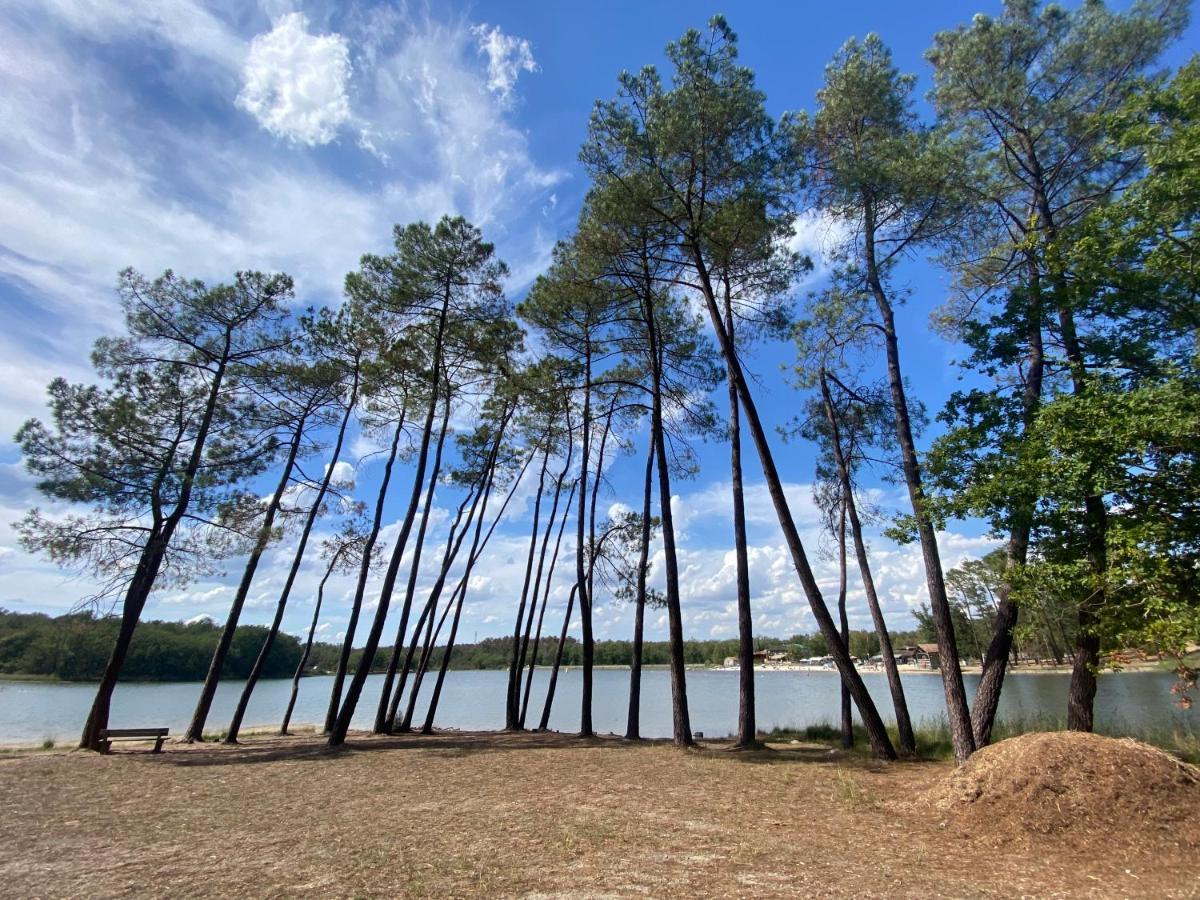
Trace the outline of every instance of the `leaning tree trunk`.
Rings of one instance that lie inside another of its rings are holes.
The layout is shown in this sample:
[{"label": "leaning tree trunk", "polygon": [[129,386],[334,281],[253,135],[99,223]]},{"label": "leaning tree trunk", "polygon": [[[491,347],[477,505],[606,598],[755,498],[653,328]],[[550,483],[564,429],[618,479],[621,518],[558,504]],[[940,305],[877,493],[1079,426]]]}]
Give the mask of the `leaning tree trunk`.
[{"label": "leaning tree trunk", "polygon": [[[520,651],[523,625],[526,619],[526,612],[540,529],[540,515],[550,452],[548,433],[539,474],[523,582],[514,627],[507,683],[505,718],[505,730],[514,730],[518,728],[519,712],[519,674],[523,667],[523,655]],[[528,626],[525,630],[525,639],[528,640]],[[529,617],[532,623],[532,610]]]},{"label": "leaning tree trunk", "polygon": [[[473,485],[457,508],[454,520],[449,531],[437,579],[431,589],[413,629],[413,634],[399,672],[399,678],[396,688],[392,693],[385,723],[386,732],[391,733],[398,729],[396,722],[399,705],[404,694],[416,649],[421,640],[421,633],[427,622],[435,613],[450,569],[454,562],[465,537],[478,500],[478,492]],[[399,727],[399,731],[408,731],[409,717],[405,717]],[[464,523],[464,517],[469,506],[470,511]],[[415,697],[410,698],[415,704]]]},{"label": "leaning tree trunk", "polygon": [[79,748],[101,752],[106,745],[99,735],[107,729],[112,695],[128,654],[129,647],[142,611],[167,549],[168,539],[164,538],[161,531],[156,530],[147,542],[125,596],[117,638],[106,665],[80,739]]},{"label": "leaning tree trunk", "polygon": [[[475,533],[465,569],[456,598],[452,596],[451,603],[454,607],[454,614],[451,627],[422,729],[422,733],[431,734],[436,713],[455,642],[473,566],[481,551],[480,538],[483,522],[494,481],[494,467],[499,444],[497,440],[485,480],[482,503],[476,523]],[[414,684],[412,699],[414,703],[419,690],[421,672]],[[406,720],[411,720],[411,708],[406,714]]]},{"label": "leaning tree trunk", "polygon": [[389,660],[377,708],[373,731],[377,734],[389,731],[391,724],[388,719],[389,700],[419,576],[420,564],[435,490],[440,473],[451,408],[449,390],[444,405],[444,412],[435,451],[434,465],[430,474],[411,562],[397,635]]},{"label": "leaning tree trunk", "polygon": [[568,601],[564,615],[563,623],[547,688],[547,692],[539,725],[537,731],[544,732],[548,730],[549,722],[556,690],[556,686],[561,664],[575,598],[579,588],[579,582],[575,582],[569,594]]},{"label": "leaning tree trunk", "polygon": [[960,765],[975,751],[975,744],[967,698],[960,665],[950,606],[946,592],[940,556],[933,524],[925,508],[925,496],[902,375],[892,306],[882,286],[876,266],[874,238],[874,211],[868,203],[864,233],[866,279],[879,311],[885,344],[888,376],[898,444],[904,476],[913,510],[922,551],[931,611],[937,637],[943,685],[955,758]]},{"label": "leaning tree trunk", "polygon": [[657,327],[651,308],[647,317],[652,383],[651,440],[655,447],[657,461],[666,588],[672,692],[673,741],[677,747],[689,747],[694,745],[691,729],[686,689],[686,676],[678,567],[671,503],[670,473],[665,441],[662,408],[662,354]]},{"label": "leaning tree trunk", "polygon": [[[339,460],[349,420],[357,400],[358,381],[356,372],[354,385],[338,430],[332,457],[305,521],[301,536],[270,627],[245,683],[225,740],[226,744],[236,744],[240,729],[249,701],[275,642],[294,583],[301,565],[310,534],[333,477],[334,470]],[[310,632],[309,644],[305,652],[305,658],[311,646],[312,636]]]},{"label": "leaning tree trunk", "polygon": [[[755,745],[757,732],[755,710],[754,654],[745,510],[741,453],[740,423],[737,390],[734,379],[727,366],[729,401],[729,428],[731,452],[731,485],[736,565],[737,607],[739,638],[739,706],[737,748],[747,748]],[[735,342],[734,321],[728,282],[725,286],[725,324],[731,342]]]},{"label": "leaning tree trunk", "polygon": [[829,647],[842,680],[847,682],[865,728],[874,754],[884,758],[895,758],[895,752],[878,711],[860,675],[839,639],[836,626],[824,601],[810,566],[794,521],[768,441],[734,347],[725,331],[721,313],[718,308],[701,249],[694,245],[688,248],[701,280],[702,295],[723,356],[736,381],[739,399],[764,472],[765,481],[800,582],[819,628]]},{"label": "leaning tree trunk", "polygon": [[[588,508],[588,528],[587,537],[588,559],[583,587],[580,592],[581,601],[580,608],[583,627],[583,679],[581,726],[580,737],[593,737],[592,717],[594,640],[592,634],[592,613],[593,585],[596,562],[596,510],[599,493],[602,483],[607,442],[611,431],[614,411],[618,401],[615,394],[609,408],[597,453],[596,469]],[[586,595],[589,604],[585,607],[582,599]],[[584,506],[581,493],[581,513]]]},{"label": "leaning tree trunk", "polygon": [[452,287],[447,282],[435,334],[430,381],[430,399],[424,424],[410,499],[385,577],[372,625],[357,668],[349,686],[328,741],[330,746],[338,746],[343,743],[364,685],[372,667],[387,616],[400,565],[415,519],[427,468],[429,446],[439,398],[443,361],[444,340]]},{"label": "leaning tree trunk", "polygon": [[295,670],[292,681],[289,699],[281,724],[279,733],[282,737],[288,735],[288,729],[298,695],[299,684],[311,653],[321,609],[323,604],[323,596],[326,585],[337,565],[340,554],[335,552],[318,587],[317,598],[305,645],[300,659]]},{"label": "leaning tree trunk", "polygon": [[[549,567],[541,590],[542,596],[535,634],[524,684],[518,727],[524,730],[526,720],[534,672],[537,662],[545,615],[564,530],[574,499],[577,482],[573,482],[566,507],[559,522],[559,527]],[[568,473],[566,466],[557,480],[555,501],[547,527],[546,538],[548,538],[555,521],[562,483]],[[539,562],[539,569],[535,584],[534,600],[537,601],[537,585],[543,584],[541,573],[547,545],[543,543],[542,558]]]},{"label": "leaning tree trunk", "polygon": [[[427,644],[415,678],[404,720],[403,730],[409,730],[423,678],[426,674],[434,644],[451,609],[455,610],[451,633],[443,655],[435,688],[422,730],[426,734],[431,733],[433,720],[456,637],[463,603],[473,569],[506,511],[534,455],[530,454],[514,480],[491,525],[481,539],[480,534],[494,484],[494,475],[504,434],[513,411],[511,407],[501,421],[476,496],[482,496],[482,504],[479,508],[475,534],[463,573],[432,638]],[[475,516],[474,504],[470,515]]]},{"label": "leaning tree trunk", "polygon": [[307,413],[296,424],[283,472],[268,506],[253,549],[245,568],[224,627],[211,661],[194,714],[183,739],[187,742],[203,741],[203,730],[242,611],[262,555],[269,543],[274,520],[281,505],[284,493],[290,483],[293,469],[302,441],[307,419]]},{"label": "leaning tree trunk", "polygon": [[403,410],[394,432],[382,480],[377,495],[371,529],[365,542],[349,618],[332,686],[323,730],[326,734],[333,730],[341,700],[343,684],[352,651],[354,637],[363,602],[374,549],[381,529],[384,506],[407,414]]},{"label": "leaning tree trunk", "polygon": [[653,478],[656,459],[656,445],[652,434],[648,443],[644,477],[642,517],[638,566],[636,576],[635,612],[626,734],[626,740],[640,740],[640,705],[644,626],[651,531],[650,519],[652,506]]},{"label": "leaning tree trunk", "polygon": [[587,595],[587,575],[585,561],[586,550],[587,504],[583,502],[587,495],[587,483],[590,452],[592,369],[590,345],[585,355],[585,367],[584,398],[582,414],[580,500],[577,512],[576,545],[576,576],[580,601],[583,659],[580,736],[589,737],[594,734],[592,722],[592,625],[590,599]]},{"label": "leaning tree trunk", "polygon": [[880,604],[868,556],[850,474],[850,465],[843,449],[840,427],[834,408],[825,371],[821,369],[820,380],[824,409],[831,433],[831,442],[838,471],[859,570],[873,623],[880,645],[880,653],[888,682],[896,717],[900,753],[909,756],[916,754],[915,739],[902,683],[895,659],[893,647]]},{"label": "leaning tree trunk", "polygon": [[[839,570],[838,606],[840,625],[840,636],[849,653],[849,627],[847,609],[847,584],[848,580],[846,534],[847,503],[843,495],[840,506],[837,528],[837,537]],[[845,683],[841,684],[841,744],[844,749],[853,748],[854,740],[851,698]]]},{"label": "leaning tree trunk", "polygon": [[[205,407],[180,484],[179,495],[170,515],[160,521],[157,504],[154,515],[154,526],[141,553],[122,605],[122,615],[117,637],[103,673],[81,735],[79,747],[100,752],[105,746],[100,735],[108,726],[112,695],[126,660],[133,635],[174,534],[187,511],[226,375],[232,339],[231,333],[226,332],[224,339],[224,353],[214,373]],[[153,494],[157,499],[174,461],[174,448],[159,472],[153,487]]]}]

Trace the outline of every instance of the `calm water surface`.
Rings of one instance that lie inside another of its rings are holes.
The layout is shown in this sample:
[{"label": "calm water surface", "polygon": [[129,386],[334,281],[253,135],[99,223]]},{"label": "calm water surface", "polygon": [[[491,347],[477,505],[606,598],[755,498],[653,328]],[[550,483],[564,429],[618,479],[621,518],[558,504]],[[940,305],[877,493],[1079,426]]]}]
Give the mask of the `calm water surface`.
[{"label": "calm water surface", "polygon": [[[77,738],[94,695],[93,684],[0,681],[0,743],[69,742]],[[1172,704],[1169,689],[1174,677],[1166,673],[1111,673],[1101,676],[1096,704],[1098,725],[1118,731],[1178,727],[1200,730],[1200,706],[1186,713]],[[761,671],[756,673],[757,719],[762,729],[836,721],[839,714],[838,679],[834,672]],[[497,729],[503,727],[506,671],[460,671],[448,673],[436,725],[465,729]],[[186,727],[200,690],[200,683],[119,684],[114,696],[111,720],[112,727],[169,726],[176,736]],[[737,674],[729,671],[689,670],[687,681],[692,728],[712,737],[736,731]],[[1005,681],[1000,714],[1063,717],[1069,674],[1011,674]],[[604,669],[595,671],[594,723],[598,732],[624,732],[629,671]],[[642,731],[646,737],[671,735],[669,672],[655,669],[643,674]],[[269,680],[258,683],[245,720],[247,727],[277,725],[287,704],[291,680]],[[902,677],[910,710],[915,721],[944,714],[944,698],[940,676],[915,674]],[[561,672],[550,725],[558,731],[578,729],[581,672],[576,669]],[[302,680],[293,722],[299,724],[323,723],[332,677],[313,677]],[[221,683],[207,724],[215,731],[227,725],[241,690],[241,682]],[[372,676],[367,682],[354,722],[356,728],[371,727],[383,676]],[[864,678],[884,717],[890,719],[890,699],[883,674],[864,672]],[[540,670],[535,676],[530,718],[537,724],[548,676]],[[967,688],[972,695],[978,676],[966,675]],[[425,702],[420,702],[418,721],[423,721]],[[427,680],[422,699],[427,698],[431,685]]]}]

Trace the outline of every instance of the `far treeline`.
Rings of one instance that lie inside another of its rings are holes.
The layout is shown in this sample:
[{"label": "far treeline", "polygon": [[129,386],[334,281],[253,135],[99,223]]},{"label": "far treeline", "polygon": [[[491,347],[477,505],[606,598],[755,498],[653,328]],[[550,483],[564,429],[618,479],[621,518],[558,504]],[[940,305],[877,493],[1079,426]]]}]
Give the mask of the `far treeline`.
[{"label": "far treeline", "polygon": [[[684,584],[670,499],[680,480],[696,475],[695,441],[727,444],[739,667],[738,746],[757,742],[752,654],[756,646],[744,499],[744,448],[758,461],[802,596],[841,678],[843,740],[852,741],[853,707],[877,757],[912,753],[916,745],[884,611],[888,569],[873,569],[866,528],[889,519],[888,538],[919,545],[955,756],[960,762],[989,742],[1009,662],[1031,630],[1071,665],[1067,727],[1090,732],[1103,651],[1144,650],[1176,657],[1184,684],[1196,679],[1184,656],[1200,636],[1200,164],[1200,57],[1172,72],[1159,69],[1163,51],[1183,33],[1190,13],[1184,0],[1137,0],[1118,12],[1095,0],[1071,8],[1008,0],[1001,11],[932,36],[928,106],[877,35],[847,41],[828,64],[813,110],[773,116],[723,17],[666,45],[666,66],[619,74],[614,95],[594,105],[579,156],[589,184],[575,231],[558,243],[548,267],[516,305],[503,292],[507,270],[479,229],[459,216],[395,226],[391,252],[361,257],[338,306],[298,313],[289,276],[243,271],[223,285],[125,270],[118,281],[125,331],[94,344],[95,383],[52,382],[47,421],[29,420],[15,438],[52,511],[32,510],[19,526],[25,548],[92,576],[121,613],[80,746],[97,749],[148,598],[211,571],[223,557],[246,560],[184,739],[200,741],[264,552],[281,540],[290,565],[225,739],[234,744],[253,689],[267,671],[300,570],[321,584],[296,672],[307,670],[329,578],[339,577],[337,620],[346,622],[324,725],[330,745],[343,744],[369,674],[384,666],[373,732],[432,730],[451,654],[479,560],[522,483],[530,487],[522,588],[512,598],[505,727],[547,727],[569,631],[580,634],[581,735],[592,736],[596,607],[632,604],[627,738],[638,739],[646,611],[667,623],[674,743],[690,747]],[[949,396],[917,396],[904,372],[916,362],[900,337],[916,328],[905,261],[920,257],[941,268],[947,289],[932,325],[954,344],[963,387]],[[778,431],[818,449],[813,484],[840,573],[836,590],[821,589],[790,505],[776,455]],[[985,522],[1003,549],[988,563],[995,588],[968,598],[944,570],[938,533],[951,518]],[[896,745],[850,651],[849,569],[856,568],[888,680]],[[782,339],[794,346],[795,419],[769,422],[759,409],[750,364],[759,343]],[[829,222],[832,270],[810,293],[797,288],[812,262],[791,249],[798,222]],[[884,478],[906,486],[905,510],[874,510],[865,487]],[[615,498],[605,473],[624,458],[641,486]],[[371,497],[340,476],[352,462],[380,476]],[[982,655],[981,681],[969,705],[959,658]],[[942,424],[934,439],[917,444],[926,409]],[[545,696],[531,695],[536,666],[550,667]],[[344,459],[349,446],[378,446],[368,459]],[[413,719],[423,689],[429,697],[424,722]]]},{"label": "far treeline", "polygon": [[[34,676],[89,682],[101,678],[119,625],[118,617],[98,617],[86,612],[52,617],[37,613],[23,614],[0,609],[0,674]],[[183,623],[152,620],[140,623],[130,649],[123,678],[133,681],[198,681],[204,678],[222,630],[210,621]],[[455,645],[449,665],[450,670],[507,670],[514,646],[508,637]],[[240,625],[234,634],[221,676],[240,681],[248,676],[267,631],[265,626]],[[261,674],[265,678],[292,677],[301,659],[304,645],[292,635],[279,633]],[[820,635],[796,635],[789,639],[756,638],[756,649],[788,653],[791,660],[825,655],[827,649]],[[685,641],[685,659],[688,665],[719,665],[738,654],[738,640]],[[316,642],[312,645],[303,675],[332,675],[338,670],[341,644]],[[632,652],[630,641],[602,640],[595,643],[594,665],[627,666]],[[643,665],[664,667],[671,660],[668,642],[649,640],[643,644]],[[851,631],[851,652],[859,659],[878,653],[878,640],[872,631]],[[582,664],[582,647],[575,638],[566,638],[560,664],[575,667]],[[892,633],[893,644],[901,645],[932,640],[932,631],[919,630],[911,633]],[[558,652],[556,641],[541,644],[538,665],[550,666]],[[382,648],[371,671],[386,672],[386,658],[393,648]],[[432,662],[440,665],[446,647],[437,645],[432,652]],[[362,651],[351,653],[351,665],[357,665]]]}]

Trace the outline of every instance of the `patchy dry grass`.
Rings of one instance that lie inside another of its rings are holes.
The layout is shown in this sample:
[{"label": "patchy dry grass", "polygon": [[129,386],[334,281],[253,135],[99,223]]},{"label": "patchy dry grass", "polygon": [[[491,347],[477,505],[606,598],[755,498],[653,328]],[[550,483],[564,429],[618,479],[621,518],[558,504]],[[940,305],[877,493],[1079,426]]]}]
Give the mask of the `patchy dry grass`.
[{"label": "patchy dry grass", "polygon": [[934,809],[913,809],[911,801],[948,774],[947,763],[877,764],[812,743],[777,745],[763,751],[730,753],[717,746],[685,753],[662,744],[576,739],[565,736],[444,733],[429,737],[352,737],[347,748],[329,752],[318,737],[256,738],[239,747],[169,745],[161,756],[130,750],[104,757],[82,752],[38,753],[0,759],[0,882],[10,896],[295,896],[497,895],[660,896],[1199,896],[1200,881],[1192,854],[1132,845],[1116,853],[1046,842],[1034,852],[953,827]]}]

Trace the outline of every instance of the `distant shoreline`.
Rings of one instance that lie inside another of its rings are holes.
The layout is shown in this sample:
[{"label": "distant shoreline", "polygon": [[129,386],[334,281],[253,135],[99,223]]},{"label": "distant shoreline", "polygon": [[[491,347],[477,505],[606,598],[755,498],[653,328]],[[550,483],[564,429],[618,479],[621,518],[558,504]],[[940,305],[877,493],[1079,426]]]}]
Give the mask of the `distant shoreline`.
[{"label": "distant shoreline", "polygon": [[[0,673],[0,683],[22,683],[76,685],[95,685],[98,680],[76,680],[36,674]],[[755,665],[755,672],[794,672],[835,674],[837,670],[831,667],[773,663]],[[1023,665],[1014,667],[1010,664],[1007,674],[1020,675],[1068,674],[1072,671],[1071,665]],[[1158,661],[1143,661],[1116,668],[1102,668],[1098,674],[1113,674],[1169,671]],[[691,671],[739,672],[738,666],[724,666],[702,663],[691,663],[684,668]],[[900,664],[897,669],[901,675],[938,675],[942,670]],[[200,683],[199,680],[168,680],[126,679],[123,684],[151,685]],[[629,671],[630,665],[605,664],[593,666],[593,670]],[[502,667],[489,668],[450,668],[449,672],[507,671]],[[885,671],[882,666],[860,666],[857,671],[868,674],[881,674]],[[643,671],[663,671],[671,669],[668,664],[647,664],[642,666]],[[980,665],[965,665],[961,667],[963,674],[981,674]],[[332,677],[334,673],[320,673],[315,675],[305,674],[304,679],[316,677]],[[582,666],[561,666],[562,671],[571,671]],[[276,678],[263,681],[287,681],[291,678]],[[237,681],[244,680],[231,678],[222,680]],[[382,670],[371,675],[382,675]]]}]

